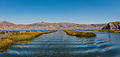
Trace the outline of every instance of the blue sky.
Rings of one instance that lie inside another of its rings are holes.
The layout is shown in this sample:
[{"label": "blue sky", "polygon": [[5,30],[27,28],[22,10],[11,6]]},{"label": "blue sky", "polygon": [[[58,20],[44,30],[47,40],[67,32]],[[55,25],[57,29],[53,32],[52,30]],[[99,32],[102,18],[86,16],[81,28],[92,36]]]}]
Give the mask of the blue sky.
[{"label": "blue sky", "polygon": [[38,22],[71,22],[81,24],[87,24],[104,23],[116,21],[120,21],[120,0],[0,0],[0,21],[7,21],[12,22],[18,24],[28,24]]}]

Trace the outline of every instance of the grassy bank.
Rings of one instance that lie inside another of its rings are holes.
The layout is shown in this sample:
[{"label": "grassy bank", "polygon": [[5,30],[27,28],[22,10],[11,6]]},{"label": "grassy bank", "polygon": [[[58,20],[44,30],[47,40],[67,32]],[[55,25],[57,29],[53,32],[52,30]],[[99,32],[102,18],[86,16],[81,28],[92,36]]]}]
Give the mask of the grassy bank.
[{"label": "grassy bank", "polygon": [[14,41],[13,40],[5,39],[0,39],[0,52],[3,52],[12,45],[13,45]]},{"label": "grassy bank", "polygon": [[9,35],[11,36],[4,36],[0,38],[2,39],[10,39],[16,41],[27,41],[39,36],[43,34],[54,32],[56,31],[53,30],[51,31],[39,31],[27,32],[20,33]]},{"label": "grassy bank", "polygon": [[91,32],[86,32],[74,31],[68,30],[64,30],[64,33],[65,31],[68,35],[80,37],[84,37],[88,38],[91,37],[95,37],[97,35],[95,33]]},{"label": "grassy bank", "polygon": [[52,31],[36,31],[28,32],[24,32],[20,33],[22,32],[16,33],[16,32],[11,34],[10,36],[2,36],[0,40],[0,52],[3,52],[4,51],[11,46],[14,42],[21,41],[26,41],[31,40],[43,34],[49,33],[56,32],[55,30],[50,30]]},{"label": "grassy bank", "polygon": [[104,29],[100,30],[95,30],[93,31],[105,32],[116,33],[120,33],[120,29],[113,29],[109,30],[107,29]]}]

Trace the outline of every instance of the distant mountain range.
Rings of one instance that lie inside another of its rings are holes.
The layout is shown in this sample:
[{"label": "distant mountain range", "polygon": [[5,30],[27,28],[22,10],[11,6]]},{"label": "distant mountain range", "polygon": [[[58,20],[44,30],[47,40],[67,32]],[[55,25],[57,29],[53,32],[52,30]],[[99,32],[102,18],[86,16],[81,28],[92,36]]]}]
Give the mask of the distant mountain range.
[{"label": "distant mountain range", "polygon": [[41,22],[29,24],[16,24],[6,21],[0,21],[0,30],[60,30],[73,29],[85,29],[83,30],[90,29],[100,29],[104,26],[106,25],[104,24],[79,24],[66,22],[60,23],[53,23],[45,22]]}]

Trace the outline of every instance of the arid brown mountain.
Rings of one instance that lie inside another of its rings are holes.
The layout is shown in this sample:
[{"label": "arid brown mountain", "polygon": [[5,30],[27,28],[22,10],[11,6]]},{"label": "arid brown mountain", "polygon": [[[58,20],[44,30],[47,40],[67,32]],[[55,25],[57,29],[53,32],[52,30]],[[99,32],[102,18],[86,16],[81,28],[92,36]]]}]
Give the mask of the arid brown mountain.
[{"label": "arid brown mountain", "polygon": [[0,30],[56,30],[54,29],[59,30],[72,29],[100,29],[106,24],[78,24],[65,22],[63,23],[54,23],[42,22],[30,24],[14,24],[10,22],[4,21],[0,21]]},{"label": "arid brown mountain", "polygon": [[111,22],[107,24],[101,29],[120,29],[120,22]]},{"label": "arid brown mountain", "polygon": [[4,26],[7,25],[5,26],[16,25],[12,23],[7,21],[0,21],[0,26]]}]

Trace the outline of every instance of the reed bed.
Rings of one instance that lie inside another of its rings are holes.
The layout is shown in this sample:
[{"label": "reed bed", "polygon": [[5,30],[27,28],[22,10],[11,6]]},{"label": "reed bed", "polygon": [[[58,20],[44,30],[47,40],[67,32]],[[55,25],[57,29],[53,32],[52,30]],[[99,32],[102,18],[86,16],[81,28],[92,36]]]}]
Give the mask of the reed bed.
[{"label": "reed bed", "polygon": [[0,52],[3,52],[4,51],[12,45],[13,45],[13,43],[21,41],[25,41],[32,40],[32,39],[37,37],[43,34],[49,33],[56,32],[56,30],[52,30],[50,31],[35,31],[29,32],[31,31],[27,32],[23,32],[22,33],[20,32],[19,32],[15,31],[17,32],[12,32],[11,35],[7,36],[2,36],[0,40]]},{"label": "reed bed", "polygon": [[54,31],[34,31],[30,32],[25,32],[21,33],[13,34],[9,36],[4,36],[0,38],[2,39],[10,39],[16,41],[27,41],[37,37],[43,34],[47,33],[56,32]]},{"label": "reed bed", "polygon": [[74,31],[68,30],[64,30],[64,33],[65,31],[68,35],[80,37],[87,37],[85,38],[95,37],[97,35],[95,33],[91,32],[86,32]]},{"label": "reed bed", "polygon": [[13,40],[5,39],[0,39],[0,52],[3,52],[12,45],[13,45],[14,41]]},{"label": "reed bed", "polygon": [[105,32],[116,33],[120,33],[120,29],[103,29],[101,30],[95,30],[93,31]]},{"label": "reed bed", "polygon": [[56,30],[52,30],[50,31],[40,31],[44,34],[51,33],[53,32],[56,32]]}]

